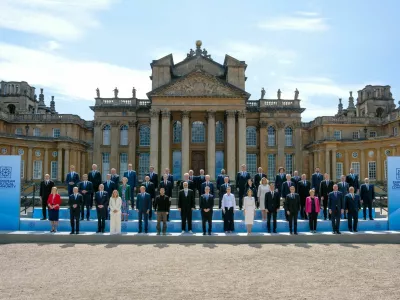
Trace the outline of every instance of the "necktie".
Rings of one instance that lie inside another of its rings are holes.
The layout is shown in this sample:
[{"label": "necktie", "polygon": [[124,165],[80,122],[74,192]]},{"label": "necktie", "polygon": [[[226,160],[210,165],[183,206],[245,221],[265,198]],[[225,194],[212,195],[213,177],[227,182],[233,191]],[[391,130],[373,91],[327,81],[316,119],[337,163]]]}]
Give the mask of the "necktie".
[{"label": "necktie", "polygon": [[95,171],[93,171],[92,174],[93,178],[95,175]]},{"label": "necktie", "polygon": [[288,185],[290,188],[290,181],[288,181]]},{"label": "necktie", "polygon": [[281,174],[281,178],[283,179],[283,174]]},{"label": "necktie", "polygon": [[164,184],[165,188],[167,186],[167,182],[165,180]]},{"label": "necktie", "polygon": [[85,188],[86,188],[87,182],[86,180],[84,183]]},{"label": "necktie", "polygon": [[369,185],[367,183],[366,185],[367,191],[369,189]]},{"label": "necktie", "polygon": [[304,185],[306,185],[306,181],[304,181]]},{"label": "necktie", "polygon": [[226,189],[228,186],[228,184],[225,184]]},{"label": "necktie", "polygon": [[273,199],[274,193],[273,191],[271,194]]},{"label": "necktie", "polygon": [[75,194],[75,201],[77,197],[77,194]]},{"label": "necktie", "polygon": [[336,198],[337,196],[337,192],[335,190],[334,194]]},{"label": "necktie", "polygon": [[328,187],[328,180],[326,180],[326,184]]},{"label": "necktie", "polygon": [[48,181],[46,181],[46,185],[48,185]]},{"label": "necktie", "polygon": [[107,181],[107,185],[109,188],[110,181]]},{"label": "necktie", "polygon": [[146,189],[148,186],[148,182],[146,182]]},{"label": "necktie", "polygon": [[208,186],[208,182],[206,182],[206,186]]},{"label": "necktie", "polygon": [[100,198],[102,198],[103,192],[100,192]]},{"label": "necktie", "polygon": [[350,194],[352,195],[352,199],[354,200],[354,194]]},{"label": "necktie", "polygon": [[293,196],[295,195],[291,194],[291,198],[295,197]]}]

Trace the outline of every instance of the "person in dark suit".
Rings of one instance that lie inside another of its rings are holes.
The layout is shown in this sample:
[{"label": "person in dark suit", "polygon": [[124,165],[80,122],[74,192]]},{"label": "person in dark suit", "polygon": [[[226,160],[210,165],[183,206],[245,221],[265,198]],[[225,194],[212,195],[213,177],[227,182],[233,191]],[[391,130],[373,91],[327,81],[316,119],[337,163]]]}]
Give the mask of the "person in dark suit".
[{"label": "person in dark suit", "polygon": [[[320,182],[319,194],[318,196],[321,201],[320,202],[322,203],[323,207],[324,220],[327,220],[328,214],[327,216],[328,198],[329,193],[333,191],[333,187],[334,183],[333,182],[330,178],[328,173],[324,173],[324,180]],[[329,214],[329,220],[331,220],[331,214]]]},{"label": "person in dark suit", "polygon": [[356,193],[358,193],[360,188],[359,179],[358,175],[354,173],[354,169],[352,167],[350,170],[350,175],[349,173],[346,177],[346,181],[349,185],[350,187],[354,187]]},{"label": "person in dark suit", "polygon": [[75,166],[73,165],[70,166],[70,171],[66,176],[66,183],[68,186],[68,195],[72,194],[73,192],[73,188],[79,183],[80,179],[79,174],[75,172]]},{"label": "person in dark suit", "polygon": [[212,182],[210,182],[210,175],[206,175],[205,177],[205,181],[202,183],[200,191],[202,196],[205,192],[205,188],[208,186],[210,189],[209,193],[213,195],[214,197],[214,186]]},{"label": "person in dark suit", "polygon": [[88,174],[88,181],[92,182],[93,186],[93,190],[92,197],[94,197],[96,192],[99,190],[99,186],[102,182],[102,176],[100,172],[98,171],[97,170],[97,165],[95,164],[92,165],[92,169]]},{"label": "person in dark suit", "polygon": [[173,174],[170,173],[170,169],[169,168],[165,168],[164,174],[168,175],[167,176],[167,180],[171,182],[173,185],[174,183],[174,179]]},{"label": "person in dark suit", "polygon": [[[159,186],[160,190],[162,187],[164,190],[165,195],[170,199],[172,198],[173,182],[169,181],[168,178],[172,178],[166,173],[164,173],[163,177],[163,181],[160,182]],[[167,221],[169,221],[169,210],[168,213],[166,216]],[[166,170],[168,170],[167,168]]]},{"label": "person in dark suit", "polygon": [[262,178],[267,178],[266,174],[262,172],[264,171],[263,170],[260,166],[258,169],[258,173],[256,175],[255,173],[254,180],[254,184],[257,190],[258,190],[258,188],[261,182]]},{"label": "person in dark suit", "polygon": [[366,182],[360,186],[360,196],[361,202],[363,206],[363,217],[365,221],[366,219],[366,208],[368,207],[369,214],[369,218],[370,220],[374,220],[372,216],[372,204],[375,199],[375,196],[374,185],[370,184],[369,182],[369,178],[365,178],[364,182]]},{"label": "person in dark suit", "polygon": [[131,189],[130,198],[132,209],[134,209],[134,198],[136,190],[137,182],[138,184],[137,177],[137,173],[132,168],[132,164],[128,164],[128,169],[125,173],[124,171],[124,178],[125,176],[128,180],[128,185],[129,185]]},{"label": "person in dark suit", "polygon": [[299,175],[298,176],[298,171],[294,171],[292,178],[291,176],[291,181],[294,183],[295,187],[295,192],[298,193],[298,183],[301,179]]},{"label": "person in dark suit", "polygon": [[258,198],[257,196],[258,192],[258,191],[254,184],[252,179],[251,178],[247,180],[247,183],[245,189],[245,195],[247,195],[249,189],[252,190],[252,196],[254,199],[256,207],[259,207]]},{"label": "person in dark suit", "polygon": [[236,180],[236,189],[238,190],[239,194],[239,209],[242,210],[243,204],[243,198],[246,193],[246,186],[249,178],[250,179],[251,179],[251,175],[246,170],[247,168],[245,164],[244,163],[241,167],[241,171],[237,173]]},{"label": "person in dark suit", "polygon": [[118,187],[120,183],[120,176],[116,173],[116,169],[114,168],[112,168],[111,171],[111,179],[115,184],[116,187]]},{"label": "person in dark suit", "polygon": [[[189,173],[185,173],[184,175],[184,179],[180,182],[179,189],[180,190],[184,189],[183,188],[183,183],[186,182],[188,183],[188,189],[193,190],[194,192],[195,188],[195,185],[193,181],[193,180],[190,179],[190,177]],[[192,178],[194,177],[193,175]]]},{"label": "person in dark suit", "polygon": [[205,193],[201,196],[200,201],[200,205],[202,220],[203,235],[206,235],[206,223],[208,223],[208,235],[211,235],[212,229],[212,221],[214,202],[214,197],[210,192],[210,186],[206,186],[205,189]]},{"label": "person in dark suit", "polygon": [[[107,174],[107,179],[104,183],[103,181],[104,189],[107,193],[108,197],[109,200],[114,190],[118,190],[118,186],[115,185],[114,181],[111,180],[111,174]],[[106,217],[107,221],[109,218],[108,205],[107,203],[106,212]]]},{"label": "person in dark suit", "polygon": [[344,210],[344,203],[343,194],[338,191],[338,187],[337,184],[333,184],[333,191],[329,193],[328,198],[328,202],[329,214],[331,215],[332,227],[332,233],[335,234],[341,234],[340,229],[340,224],[341,214],[343,214]]},{"label": "person in dark suit", "polygon": [[347,213],[348,217],[348,228],[350,232],[358,232],[357,228],[358,222],[358,213],[361,208],[360,196],[359,195],[354,193],[354,187],[350,187],[349,189],[349,193],[345,195],[345,209]]},{"label": "person in dark suit", "polygon": [[[200,169],[200,173],[197,177],[196,175],[194,181],[197,192],[198,192],[199,202],[200,204],[200,198],[202,194],[202,189],[201,191],[202,185],[206,180],[205,176],[204,171],[203,169]],[[199,208],[200,210],[200,207]]]},{"label": "person in dark suit", "polygon": [[225,194],[228,187],[232,187],[231,186],[229,182],[229,177],[227,176],[225,176],[224,181],[223,185],[222,183],[219,190],[219,209],[221,209],[222,199],[224,194]]},{"label": "person in dark suit", "polygon": [[[349,192],[349,185],[346,181],[346,177],[345,175],[341,175],[341,180],[338,184],[338,191],[340,191],[343,195],[347,195]],[[345,210],[344,215],[344,219],[347,219],[347,214]]]},{"label": "person in dark suit", "polygon": [[[152,205],[151,195],[150,194],[146,192],[146,190],[145,186],[141,186],[140,188],[140,192],[137,196],[137,206],[139,224],[138,233],[142,233],[142,223],[144,218],[144,221],[145,233],[148,233],[148,219],[150,211],[151,211]],[[150,184],[152,184],[151,181]]]},{"label": "person in dark suit", "polygon": [[318,195],[319,195],[319,190],[321,181],[323,180],[323,176],[320,172],[320,168],[318,167],[315,168],[315,173],[312,174],[311,181],[311,188],[315,190],[315,194]]},{"label": "person in dark suit", "polygon": [[[146,175],[145,180],[141,185],[145,187],[146,194],[147,192],[150,196],[152,205],[150,206],[149,213],[149,220],[152,220],[152,207],[154,204],[154,200],[156,195],[156,191],[155,186],[150,180],[150,177]],[[153,175],[154,177],[154,174]]]},{"label": "person in dark suit", "polygon": [[286,214],[288,215],[289,222],[289,226],[290,234],[293,234],[293,230],[294,230],[294,234],[297,235],[297,223],[298,215],[300,208],[300,199],[299,195],[295,192],[295,188],[293,184],[291,187],[290,185],[290,193],[286,196],[285,203]]},{"label": "person in dark suit", "polygon": [[271,224],[270,226],[271,217],[272,215],[273,223],[273,233],[277,233],[277,214],[280,208],[280,193],[276,192],[274,183],[270,183],[270,191],[265,194],[265,208],[267,212],[267,229],[269,234],[271,231]]},{"label": "person in dark suit", "polygon": [[104,190],[104,185],[100,184],[98,189],[99,189],[95,194],[94,199],[96,207],[97,212],[98,224],[98,228],[97,233],[104,233],[105,229],[105,222],[107,214],[106,215],[106,210],[109,204],[109,197],[108,193]]},{"label": "person in dark suit", "polygon": [[306,212],[305,214],[305,209],[306,199],[309,195],[309,191],[311,190],[311,185],[310,181],[306,180],[306,174],[302,174],[301,179],[298,183],[298,193],[300,197],[300,207],[301,205],[300,214],[301,218],[305,220],[306,219],[308,218]]},{"label": "person in dark suit", "polygon": [[224,185],[224,178],[226,177],[225,173],[225,169],[221,169],[221,173],[217,176],[216,182],[216,186],[218,191],[220,190],[220,187],[223,183]]},{"label": "person in dark suit", "polygon": [[40,183],[40,190],[39,194],[42,205],[42,212],[43,218],[40,220],[45,220],[47,219],[47,215],[48,199],[53,187],[54,187],[54,182],[50,180],[50,175],[48,174],[46,174],[44,179],[45,180]]},{"label": "person in dark suit", "polygon": [[86,218],[88,222],[90,218],[90,211],[93,205],[93,199],[92,195],[93,191],[93,184],[89,181],[88,180],[88,176],[89,175],[85,174],[82,176],[82,180],[78,185],[79,193],[83,196],[83,200],[81,208],[81,221],[84,220],[84,209],[86,205]]},{"label": "person in dark suit", "polygon": [[[290,187],[293,186],[294,186],[294,182],[291,180],[291,176],[290,174],[286,174],[286,181],[285,181],[281,184],[281,188],[280,195],[283,200],[284,201],[285,201],[286,197],[290,192]],[[286,212],[286,209],[285,212],[285,216],[287,221],[289,220],[289,216]],[[284,210],[286,207],[285,203],[284,202],[283,204]],[[295,189],[296,191],[296,188]]]},{"label": "person in dark suit", "polygon": [[83,200],[82,195],[78,193],[78,187],[74,187],[73,190],[73,194],[72,192],[69,196],[69,201],[68,203],[70,211],[70,216],[71,230],[70,234],[79,234],[79,224],[80,212],[80,208],[83,202]]},{"label": "person in dark suit", "polygon": [[188,229],[189,233],[192,233],[192,212],[195,208],[195,199],[193,190],[188,189],[188,183],[184,181],[183,185],[183,189],[179,191],[178,198],[178,209],[181,213],[181,217],[182,233],[185,233],[186,229],[186,221],[188,224]]},{"label": "person in dark suit", "polygon": [[152,166],[149,167],[149,173],[145,176],[149,176],[150,182],[152,182],[154,186],[155,191],[157,191],[159,182],[158,175],[154,170],[154,167]]},{"label": "person in dark suit", "polygon": [[281,195],[282,188],[282,183],[287,180],[286,179],[285,169],[283,167],[279,167],[278,172],[278,173],[275,178],[275,185],[276,193],[277,191],[280,195],[280,197],[281,197],[285,198]]},{"label": "person in dark suit", "polygon": [[[160,189],[159,187],[160,195],[156,196],[154,206],[155,213],[157,214],[157,225],[156,227],[157,231],[157,235],[160,235],[161,231],[161,222],[163,222],[163,227],[162,229],[163,235],[166,235],[168,218],[167,217],[169,214],[170,209],[171,201],[170,197],[165,193],[165,189],[160,183]],[[165,180],[167,180],[169,175],[165,173],[164,176]]]}]

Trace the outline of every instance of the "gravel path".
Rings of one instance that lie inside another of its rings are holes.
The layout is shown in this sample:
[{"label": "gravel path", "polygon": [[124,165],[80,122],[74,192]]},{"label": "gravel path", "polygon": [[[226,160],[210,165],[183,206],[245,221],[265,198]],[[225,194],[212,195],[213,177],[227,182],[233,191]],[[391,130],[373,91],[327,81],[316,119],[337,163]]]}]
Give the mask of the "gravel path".
[{"label": "gravel path", "polygon": [[400,245],[341,245],[307,244],[285,245],[217,245],[213,244],[195,245],[97,245],[67,244],[63,245],[31,244],[0,245],[0,299],[178,299],[247,299],[328,299],[400,299]]}]

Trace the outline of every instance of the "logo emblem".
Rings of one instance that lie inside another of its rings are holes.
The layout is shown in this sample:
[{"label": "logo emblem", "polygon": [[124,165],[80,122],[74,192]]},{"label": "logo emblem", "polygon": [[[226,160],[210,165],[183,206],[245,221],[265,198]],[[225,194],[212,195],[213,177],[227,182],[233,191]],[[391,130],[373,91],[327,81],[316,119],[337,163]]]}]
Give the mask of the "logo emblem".
[{"label": "logo emblem", "polygon": [[400,168],[396,168],[396,180],[400,180]]},{"label": "logo emblem", "polygon": [[2,166],[0,166],[0,178],[5,179],[11,179],[12,171],[12,167]]}]

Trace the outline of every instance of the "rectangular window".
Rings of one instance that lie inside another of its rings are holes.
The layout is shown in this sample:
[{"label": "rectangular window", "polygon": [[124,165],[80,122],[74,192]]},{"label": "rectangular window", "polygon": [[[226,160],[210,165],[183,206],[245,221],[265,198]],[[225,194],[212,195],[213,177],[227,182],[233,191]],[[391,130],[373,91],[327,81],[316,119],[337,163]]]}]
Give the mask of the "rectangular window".
[{"label": "rectangular window", "polygon": [[339,140],[341,140],[342,136],[341,138],[342,135],[342,132],[339,130],[335,130],[334,133],[334,139]]},{"label": "rectangular window", "polygon": [[270,181],[274,181],[276,169],[276,155],[274,154],[268,154],[268,158],[267,156],[268,162],[268,175],[267,173],[268,178]]},{"label": "rectangular window", "polygon": [[398,134],[398,128],[397,127],[393,127],[393,136],[397,136]]},{"label": "rectangular window", "polygon": [[111,173],[110,172],[110,153],[102,153],[102,172],[103,180],[106,180],[107,178],[107,174]]},{"label": "rectangular window", "polygon": [[247,170],[253,177],[255,173],[256,175],[257,169],[257,155],[255,154],[246,154],[246,160]]},{"label": "rectangular window", "polygon": [[22,135],[22,128],[17,128],[15,132],[16,135]]},{"label": "rectangular window", "polygon": [[24,178],[24,160],[21,160],[21,178]]},{"label": "rectangular window", "polygon": [[123,177],[124,175],[124,171],[125,173],[128,169],[128,154],[126,153],[120,153],[120,167],[119,165],[120,172],[120,176],[121,182]]},{"label": "rectangular window", "polygon": [[337,163],[336,164],[336,179],[340,179],[341,177],[342,174],[343,176],[343,163],[339,162]]},{"label": "rectangular window", "polygon": [[371,180],[376,180],[376,162],[374,161],[370,162],[372,161],[368,162],[368,178]]},{"label": "rectangular window", "polygon": [[33,132],[33,136],[40,136],[41,134],[40,128],[34,128]]},{"label": "rectangular window", "polygon": [[370,131],[369,134],[370,139],[371,138],[375,138],[377,136],[377,132],[375,131]]},{"label": "rectangular window", "polygon": [[149,157],[150,157],[149,153],[140,153],[139,156],[139,169],[138,180],[143,181],[144,181],[145,174],[149,172],[150,161]]},{"label": "rectangular window", "polygon": [[217,178],[220,173],[221,169],[225,168],[224,167],[224,152],[222,151],[216,151],[215,171],[215,178]]},{"label": "rectangular window", "polygon": [[33,179],[42,179],[42,161],[39,161],[37,160],[33,162]]},{"label": "rectangular window", "polygon": [[181,180],[182,177],[181,172],[182,164],[181,151],[177,150],[179,151],[173,151],[172,156],[173,163],[172,161],[173,168],[173,172],[174,180]]},{"label": "rectangular window", "polygon": [[57,179],[58,171],[58,161],[51,161],[51,179],[57,180],[55,179]]},{"label": "rectangular window", "polygon": [[352,133],[352,138],[355,139],[359,139],[359,131],[356,131]]},{"label": "rectangular window", "polygon": [[59,138],[60,136],[60,129],[56,128],[54,128],[53,131],[53,137],[55,138]]},{"label": "rectangular window", "polygon": [[293,154],[285,154],[285,165],[286,173],[288,174],[292,174],[293,170]]},{"label": "rectangular window", "polygon": [[384,178],[386,181],[387,177],[387,170],[388,172],[387,167],[387,159],[385,159],[384,164]]},{"label": "rectangular window", "polygon": [[358,162],[352,162],[351,164],[351,168],[354,169],[354,174],[355,174],[359,175],[360,173],[360,163]]}]

